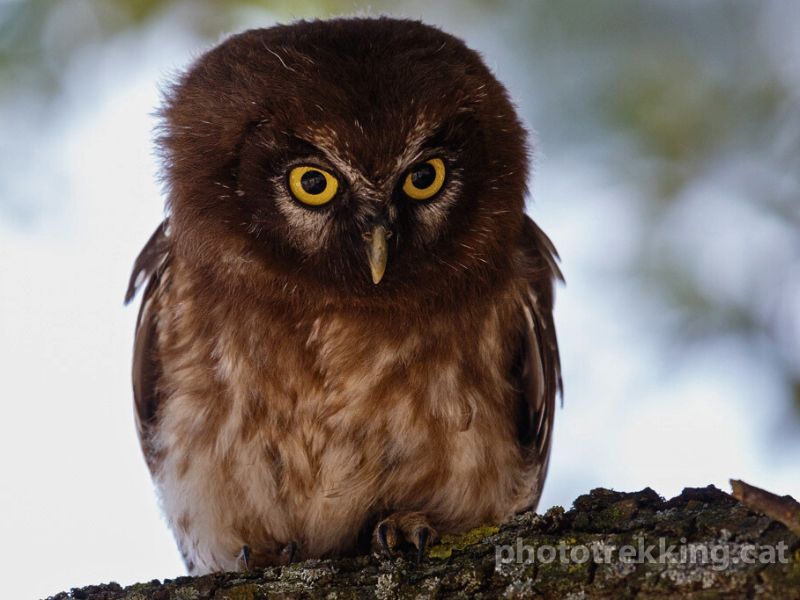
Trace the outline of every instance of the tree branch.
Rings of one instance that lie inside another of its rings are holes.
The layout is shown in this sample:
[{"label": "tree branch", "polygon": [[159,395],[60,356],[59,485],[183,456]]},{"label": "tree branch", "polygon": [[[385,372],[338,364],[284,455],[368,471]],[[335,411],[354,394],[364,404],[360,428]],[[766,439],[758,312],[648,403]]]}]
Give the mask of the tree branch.
[{"label": "tree branch", "polygon": [[780,496],[751,485],[739,480],[730,480],[734,497],[753,511],[762,513],[775,520],[782,523],[796,535],[800,536],[800,504],[789,496]]},{"label": "tree branch", "polygon": [[[570,511],[555,506],[543,515],[523,513],[501,527],[482,527],[462,536],[447,537],[430,550],[420,566],[414,565],[414,551],[392,560],[372,556],[309,561],[247,573],[228,573],[139,584],[123,588],[116,584],[93,586],[55,595],[52,600],[169,600],[177,598],[247,600],[290,598],[360,599],[365,598],[649,598],[767,598],[800,599],[800,538],[781,523],[752,512],[729,495],[712,487],[686,490],[668,502],[649,489],[627,494],[599,488],[576,499]],[[622,559],[623,547],[635,550],[635,555]]]}]

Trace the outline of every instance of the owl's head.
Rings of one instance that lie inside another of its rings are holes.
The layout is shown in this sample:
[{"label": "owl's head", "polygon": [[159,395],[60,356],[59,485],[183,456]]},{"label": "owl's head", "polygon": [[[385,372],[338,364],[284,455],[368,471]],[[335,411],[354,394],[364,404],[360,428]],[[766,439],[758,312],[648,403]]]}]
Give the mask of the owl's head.
[{"label": "owl's head", "polygon": [[381,18],[303,22],[243,32],[230,38],[200,58],[167,94],[160,141],[165,159],[172,229],[178,254],[232,285],[265,286],[358,302],[409,294],[425,297],[459,294],[466,288],[478,289],[508,272],[512,248],[522,226],[527,165],[525,135],[505,90],[475,53],[457,38],[419,22]]}]

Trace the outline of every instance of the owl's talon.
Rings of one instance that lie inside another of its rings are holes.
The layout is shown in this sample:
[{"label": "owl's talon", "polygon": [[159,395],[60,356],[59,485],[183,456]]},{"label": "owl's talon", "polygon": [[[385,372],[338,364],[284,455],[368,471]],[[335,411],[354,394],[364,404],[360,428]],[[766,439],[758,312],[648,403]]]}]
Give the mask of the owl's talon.
[{"label": "owl's talon", "polygon": [[280,554],[286,555],[286,564],[292,564],[295,560],[298,546],[296,542],[292,540],[284,547]]},{"label": "owl's talon", "polygon": [[241,549],[237,560],[241,563],[242,567],[241,571],[245,572],[249,572],[249,563],[251,554],[251,550],[249,546],[245,544]]},{"label": "owl's talon", "polygon": [[377,529],[377,537],[381,547],[384,552],[388,557],[392,557],[392,552],[387,537],[389,526],[386,522],[381,522]]},{"label": "owl's talon", "polygon": [[418,530],[417,537],[417,548],[416,563],[418,566],[421,562],[426,548],[430,533],[429,529],[426,526]]}]

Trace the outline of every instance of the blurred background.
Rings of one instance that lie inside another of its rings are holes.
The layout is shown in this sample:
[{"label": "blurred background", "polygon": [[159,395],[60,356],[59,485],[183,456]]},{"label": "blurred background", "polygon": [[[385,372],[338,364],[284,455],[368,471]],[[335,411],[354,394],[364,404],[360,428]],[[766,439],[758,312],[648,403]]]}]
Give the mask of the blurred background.
[{"label": "blurred background", "polygon": [[509,89],[536,141],[529,212],[560,249],[567,285],[558,289],[556,318],[562,350],[566,392],[563,410],[558,411],[552,466],[540,509],[570,502],[596,485],[630,491],[650,486],[664,496],[712,483],[726,490],[729,476],[800,498],[800,3],[792,1],[501,1],[330,1],[0,0],[0,467],[0,552],[6,598],[36,598],[75,586],[111,580],[126,584],[183,573],[173,541],[162,521],[134,431],[129,370],[136,307],[123,308],[122,299],[133,258],[163,216],[152,137],[161,86],[227,33],[305,17],[382,13],[423,19],[462,37],[481,54]]}]

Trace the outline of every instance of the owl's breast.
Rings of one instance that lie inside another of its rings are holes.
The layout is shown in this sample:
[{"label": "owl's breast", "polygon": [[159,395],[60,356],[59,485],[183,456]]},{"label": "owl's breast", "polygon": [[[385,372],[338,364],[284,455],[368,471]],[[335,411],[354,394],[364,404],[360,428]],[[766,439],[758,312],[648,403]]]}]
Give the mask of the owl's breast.
[{"label": "owl's breast", "polygon": [[413,323],[384,321],[368,324],[340,315],[316,318],[310,327],[304,348],[314,356],[314,370],[321,383],[315,394],[298,399],[295,410],[325,443],[320,456],[322,489],[338,493],[351,489],[364,491],[363,503],[379,510],[422,510],[446,527],[458,529],[502,518],[524,505],[530,492],[529,472],[516,443],[512,396],[516,393],[509,376],[507,349],[512,307],[499,303],[464,314],[435,314]]},{"label": "owl's breast", "polygon": [[[298,541],[310,555],[322,555],[352,548],[363,525],[382,511],[423,510],[442,531],[462,530],[488,521],[499,521],[524,504],[529,475],[514,440],[504,343],[505,323],[502,307],[491,307],[479,318],[439,315],[414,324],[366,320],[343,314],[326,314],[291,323],[254,317],[241,328],[221,327],[206,340],[183,345],[182,387],[176,387],[162,414],[161,448],[170,447],[157,478],[168,517],[178,531],[187,523],[184,539],[216,539],[212,549],[195,542],[195,561],[218,565],[217,554],[230,555],[242,543],[275,551],[291,540]],[[197,353],[187,358],[188,347]]]}]

